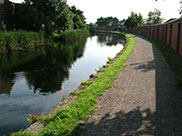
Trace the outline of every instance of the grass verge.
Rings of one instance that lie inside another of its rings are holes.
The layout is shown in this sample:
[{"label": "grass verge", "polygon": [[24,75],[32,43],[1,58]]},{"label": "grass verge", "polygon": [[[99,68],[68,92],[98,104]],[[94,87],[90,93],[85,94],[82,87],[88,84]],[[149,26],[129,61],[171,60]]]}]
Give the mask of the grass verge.
[{"label": "grass verge", "polygon": [[9,51],[22,50],[30,48],[34,48],[43,44],[45,39],[44,40],[44,35],[43,33],[33,32],[20,31],[16,31],[2,32],[0,30],[0,52],[5,52]]},{"label": "grass verge", "polygon": [[11,134],[14,136],[33,136],[31,135],[40,136],[76,136],[80,135],[81,131],[80,131],[83,125],[80,121],[88,119],[90,115],[94,113],[95,109],[94,110],[94,106],[97,102],[97,98],[102,95],[103,92],[107,89],[111,88],[113,85],[113,81],[117,79],[117,73],[121,71],[124,67],[124,64],[127,60],[134,49],[136,44],[136,41],[131,35],[127,34],[125,35],[126,39],[126,41],[125,48],[117,55],[116,60],[111,63],[109,67],[107,67],[103,73],[97,77],[98,78],[91,83],[84,91],[81,91],[77,93],[78,96],[76,101],[70,105],[59,111],[57,113],[55,116],[51,116],[47,117],[44,121],[45,127],[40,133],[36,134],[24,132],[19,132],[15,134]]},{"label": "grass verge", "polygon": [[65,42],[69,42],[69,41],[81,39],[82,37],[86,37],[89,36],[89,30],[87,29],[77,29],[79,30],[66,31],[62,33],[58,34],[53,34],[53,36],[56,42],[60,42],[58,41]]},{"label": "grass verge", "polygon": [[54,44],[58,42],[66,43],[70,43],[76,40],[84,38],[89,36],[89,30],[87,29],[78,29],[80,30],[76,30],[66,31],[59,34],[47,35],[44,33],[37,32],[19,31],[12,31],[4,32],[0,31],[0,53],[18,51],[25,51],[29,49],[33,49],[38,47],[42,45],[53,44]]},{"label": "grass verge", "polygon": [[144,36],[140,36],[146,39],[150,42],[155,45],[162,54],[166,61],[169,65],[172,71],[174,71],[174,72],[176,76],[176,87],[182,89],[182,57],[175,52],[171,47],[159,42],[158,41],[151,38]]}]

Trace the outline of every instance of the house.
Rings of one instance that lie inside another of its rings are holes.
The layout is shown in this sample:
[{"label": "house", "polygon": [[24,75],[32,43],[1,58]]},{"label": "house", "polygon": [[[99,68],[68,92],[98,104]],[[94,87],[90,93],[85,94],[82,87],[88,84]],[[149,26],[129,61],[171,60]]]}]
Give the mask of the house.
[{"label": "house", "polygon": [[11,16],[12,15],[14,10],[17,5],[20,5],[15,3],[14,3],[8,0],[0,0],[0,27],[1,29],[3,25],[9,26],[9,20]]}]

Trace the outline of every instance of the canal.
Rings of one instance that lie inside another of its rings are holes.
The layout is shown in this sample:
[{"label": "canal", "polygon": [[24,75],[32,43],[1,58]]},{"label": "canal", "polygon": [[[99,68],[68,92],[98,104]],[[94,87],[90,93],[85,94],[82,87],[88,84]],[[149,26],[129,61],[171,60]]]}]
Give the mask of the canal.
[{"label": "canal", "polygon": [[67,44],[58,44],[44,47],[34,50],[27,52],[19,52],[11,54],[6,54],[0,55],[0,135],[6,134],[7,135],[11,132],[15,132],[27,128],[30,124],[27,120],[29,114],[35,115],[37,111],[41,115],[49,110],[58,103],[62,100],[62,97],[67,96],[78,87],[81,82],[89,79],[90,74],[95,74],[97,69],[101,66],[105,64],[109,57],[114,57],[117,53],[123,49],[123,45],[124,41],[120,37],[116,35],[106,35],[102,34],[93,36]]}]

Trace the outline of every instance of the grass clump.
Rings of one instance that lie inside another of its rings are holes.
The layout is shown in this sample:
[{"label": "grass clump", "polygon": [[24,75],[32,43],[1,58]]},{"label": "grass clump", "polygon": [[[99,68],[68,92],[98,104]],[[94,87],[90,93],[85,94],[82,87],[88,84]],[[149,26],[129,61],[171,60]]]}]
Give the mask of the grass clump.
[{"label": "grass clump", "polygon": [[22,50],[30,48],[34,48],[43,44],[45,39],[44,38],[44,34],[42,33],[33,32],[19,31],[12,31],[6,32],[6,31],[4,32],[0,31],[0,52],[5,52],[9,51]]},{"label": "grass clump", "polygon": [[34,32],[22,31],[0,31],[0,52],[10,52],[20,50],[20,51],[24,50],[31,49],[41,46],[41,45],[54,44],[57,42],[63,42],[63,43],[67,42],[71,42],[75,40],[81,39],[86,37],[89,36],[89,30],[87,29],[81,29],[77,30],[74,30],[62,32],[63,33],[57,34],[48,35],[45,33]]},{"label": "grass clump", "polygon": [[78,29],[80,30],[76,30],[66,31],[59,34],[55,34],[53,35],[54,39],[58,42],[59,41],[64,42],[68,42],[72,40],[77,40],[83,38],[81,37],[85,37],[89,36],[89,30],[87,29]]},{"label": "grass clump", "polygon": [[59,111],[58,111],[56,115],[49,118],[45,123],[45,127],[40,133],[36,134],[33,135],[38,136],[72,136],[79,135],[81,131],[79,130],[83,127],[81,121],[84,120],[88,119],[90,115],[94,113],[95,109],[94,110],[94,106],[97,102],[97,98],[102,95],[102,94],[105,90],[110,88],[113,86],[113,82],[116,78],[117,73],[121,71],[124,67],[124,64],[134,49],[134,48],[136,44],[136,40],[130,35],[126,34],[126,44],[124,49],[123,50],[118,56],[115,61],[111,63],[111,64],[102,74],[98,76],[98,78],[94,81],[78,96],[76,101],[70,105]]},{"label": "grass clump", "polygon": [[81,85],[86,86],[88,86],[92,84],[92,82],[90,81],[83,81],[82,80]]}]

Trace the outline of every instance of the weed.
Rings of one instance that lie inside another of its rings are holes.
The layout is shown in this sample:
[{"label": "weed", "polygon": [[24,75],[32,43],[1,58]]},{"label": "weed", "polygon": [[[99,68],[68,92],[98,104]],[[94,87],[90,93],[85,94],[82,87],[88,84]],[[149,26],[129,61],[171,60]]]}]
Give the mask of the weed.
[{"label": "weed", "polygon": [[108,61],[112,61],[112,57],[108,57]]}]

